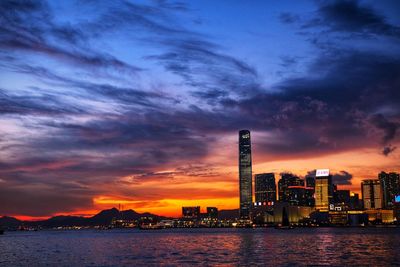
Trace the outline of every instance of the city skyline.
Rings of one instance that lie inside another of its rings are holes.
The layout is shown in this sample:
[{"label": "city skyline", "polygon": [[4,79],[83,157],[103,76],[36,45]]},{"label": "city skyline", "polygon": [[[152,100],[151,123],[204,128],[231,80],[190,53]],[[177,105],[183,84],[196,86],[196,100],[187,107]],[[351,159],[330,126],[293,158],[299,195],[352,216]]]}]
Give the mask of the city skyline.
[{"label": "city skyline", "polygon": [[[251,133],[252,180],[256,174],[274,173],[277,185],[281,173],[289,172],[303,178],[316,169],[330,169],[334,185],[361,194],[361,180],[379,179],[380,171],[400,173],[399,130],[400,124],[399,94],[400,60],[400,7],[397,1],[280,1],[273,4],[265,1],[246,2],[198,1],[183,3],[171,1],[119,1],[92,3],[41,1],[0,1],[0,189],[0,214],[26,219],[39,219],[61,214],[93,215],[98,211],[123,204],[126,209],[178,217],[182,206],[217,207],[221,210],[239,208],[238,131],[248,129]],[[388,205],[389,186],[383,200]]]}]

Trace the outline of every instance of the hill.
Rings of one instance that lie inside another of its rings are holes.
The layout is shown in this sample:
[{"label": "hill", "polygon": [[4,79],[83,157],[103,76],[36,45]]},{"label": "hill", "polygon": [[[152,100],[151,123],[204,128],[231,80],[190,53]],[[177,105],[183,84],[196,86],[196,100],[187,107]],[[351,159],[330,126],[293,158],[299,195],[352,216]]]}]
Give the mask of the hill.
[{"label": "hill", "polygon": [[143,217],[152,217],[156,220],[166,219],[166,217],[160,216],[153,214],[145,212],[146,213],[139,213],[131,209],[130,210],[120,211],[115,208],[104,210],[91,217],[71,216],[55,216],[45,220],[37,221],[21,221],[15,218],[5,216],[0,218],[0,227],[6,229],[16,229],[21,226],[39,227],[48,228],[60,227],[81,226],[106,226],[110,225],[113,219],[133,220],[137,220]]}]

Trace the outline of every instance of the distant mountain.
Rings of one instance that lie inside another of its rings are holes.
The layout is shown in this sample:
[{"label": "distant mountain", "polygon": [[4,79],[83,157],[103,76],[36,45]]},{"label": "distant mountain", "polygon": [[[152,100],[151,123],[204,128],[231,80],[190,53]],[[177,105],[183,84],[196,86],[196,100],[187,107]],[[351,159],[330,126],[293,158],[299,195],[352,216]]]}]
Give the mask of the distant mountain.
[{"label": "distant mountain", "polygon": [[108,210],[104,210],[99,213],[88,219],[91,225],[109,225],[114,217],[115,219],[132,220],[137,220],[143,217],[152,217],[157,220],[167,219],[165,218],[167,217],[159,216],[154,214],[148,213],[138,213],[132,209],[121,211],[115,208],[113,208]]},{"label": "distant mountain", "polygon": [[52,217],[48,219],[39,221],[21,221],[15,218],[5,216],[0,218],[0,227],[7,229],[15,229],[22,225],[34,227],[54,228],[55,227],[84,226],[95,226],[97,225],[106,226],[110,225],[113,219],[133,220],[137,220],[143,217],[152,217],[156,220],[168,219],[165,217],[156,215],[149,213],[138,213],[132,209],[123,211],[120,211],[115,208],[111,208],[113,209],[104,210],[95,215],[91,217],[71,216],[58,216]]},{"label": "distant mountain", "polygon": [[230,210],[220,210],[218,213],[218,219],[223,220],[232,220],[236,218],[239,218],[239,209],[232,209]]},{"label": "distant mountain", "polygon": [[62,226],[88,226],[90,225],[88,221],[87,222],[87,218],[78,216],[56,216],[50,218],[46,220],[33,222],[26,222],[27,226],[28,225],[40,226],[46,228],[50,228]]},{"label": "distant mountain", "polygon": [[93,216],[94,217],[87,218],[91,225],[109,225],[111,222],[113,218],[119,219],[121,216],[121,214],[118,209],[114,208],[106,210],[104,210]]},{"label": "distant mountain", "polygon": [[[0,217],[0,228],[9,229],[16,229],[22,225],[24,226],[50,228],[58,227],[81,226],[106,226],[110,225],[113,219],[133,220],[137,220],[144,217],[151,217],[158,221],[171,218],[156,215],[148,212],[143,213],[139,213],[131,209],[122,211],[115,208],[104,210],[91,217],[71,216],[56,216],[45,220],[37,221],[22,221],[12,217]],[[231,210],[220,210],[218,216],[219,219],[232,220],[239,217],[239,209],[233,209]]]},{"label": "distant mountain", "polygon": [[0,228],[8,229],[9,228],[18,228],[22,223],[23,222],[13,217],[4,216],[0,218]]}]

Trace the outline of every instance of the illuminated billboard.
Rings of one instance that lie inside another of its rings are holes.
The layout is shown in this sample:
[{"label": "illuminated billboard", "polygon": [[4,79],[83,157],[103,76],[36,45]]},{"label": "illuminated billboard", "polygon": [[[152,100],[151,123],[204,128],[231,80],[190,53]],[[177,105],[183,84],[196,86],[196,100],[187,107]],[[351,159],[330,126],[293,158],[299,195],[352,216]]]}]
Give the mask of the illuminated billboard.
[{"label": "illuminated billboard", "polygon": [[398,196],[395,196],[395,201],[396,203],[400,203],[400,195],[396,195]]},{"label": "illuminated billboard", "polygon": [[329,169],[317,169],[316,172],[316,177],[324,177],[329,176]]}]

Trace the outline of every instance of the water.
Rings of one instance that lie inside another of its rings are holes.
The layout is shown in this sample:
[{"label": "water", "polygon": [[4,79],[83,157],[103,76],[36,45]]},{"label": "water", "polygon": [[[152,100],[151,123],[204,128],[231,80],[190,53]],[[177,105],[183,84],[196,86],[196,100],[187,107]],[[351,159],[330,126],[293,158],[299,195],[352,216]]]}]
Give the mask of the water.
[{"label": "water", "polygon": [[251,265],[266,266],[297,266],[312,265],[357,266],[363,265],[374,266],[400,266],[400,228],[306,228],[290,230],[262,229],[178,229],[147,231],[133,230],[102,230],[15,232],[6,232],[4,236],[0,236],[0,266],[157,266],[161,265],[168,266],[216,265],[221,266],[247,266]]}]

